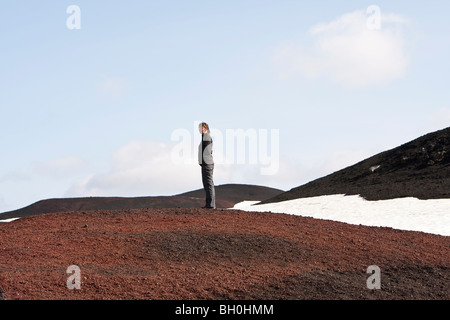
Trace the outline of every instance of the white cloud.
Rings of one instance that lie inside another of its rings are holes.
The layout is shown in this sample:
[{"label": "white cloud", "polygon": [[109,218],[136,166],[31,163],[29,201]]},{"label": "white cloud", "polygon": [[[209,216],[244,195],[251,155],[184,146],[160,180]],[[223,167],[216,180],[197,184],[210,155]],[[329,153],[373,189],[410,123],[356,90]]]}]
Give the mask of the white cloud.
[{"label": "white cloud", "polygon": [[[93,173],[73,183],[67,192],[65,196],[141,196],[172,195],[197,189],[203,188],[201,176],[201,169],[197,162],[197,146],[194,141],[185,150],[189,153],[183,162],[177,156],[180,146],[179,142],[161,143],[150,141],[133,141],[117,150],[112,156],[110,161],[111,165],[110,170],[104,173]],[[214,181],[216,185],[231,183],[258,184],[265,185],[263,183],[276,181],[277,175],[269,176],[262,176],[260,170],[260,165],[229,163],[217,161],[214,171]]]},{"label": "white cloud", "polygon": [[31,168],[33,172],[39,175],[45,176],[58,179],[66,178],[73,175],[79,174],[87,170],[88,165],[85,161],[75,156],[68,156],[40,162],[35,162],[31,164]]},{"label": "white cloud", "polygon": [[[178,158],[180,149],[180,140],[167,143],[162,143],[151,141],[133,141],[121,147],[110,158],[110,169],[102,173],[96,172],[88,175],[72,184],[65,196],[145,196],[172,195],[202,188],[201,171],[200,167],[197,163],[197,146],[195,141],[186,136],[183,144],[186,157],[182,160]],[[218,153],[222,152],[220,144],[216,144],[214,150],[217,160],[214,171],[214,181],[216,185],[232,183],[253,184],[278,188],[287,190],[357,162],[371,155],[367,151],[349,150],[334,153],[326,157],[318,157],[324,161],[316,161],[305,159],[304,155],[299,155],[295,157],[285,154],[280,155],[279,167],[276,173],[271,175],[261,175],[261,164],[239,163],[235,162],[229,163],[220,160]]]},{"label": "white cloud", "polygon": [[406,41],[402,30],[408,21],[397,14],[385,14],[381,13],[380,28],[373,30],[367,26],[368,17],[364,11],[357,11],[345,14],[333,21],[316,25],[310,29],[309,36],[312,41],[310,45],[304,45],[293,44],[280,47],[275,54],[274,59],[280,78],[289,78],[300,75],[310,78],[325,78],[348,88],[357,88],[377,84],[383,84],[401,78],[405,75],[409,60],[406,51]]},{"label": "white cloud", "polygon": [[70,188],[67,193],[68,196],[123,196],[172,195],[178,193],[200,188],[202,188],[200,172],[200,168],[198,164],[178,164],[173,162],[171,151],[175,143],[159,143],[151,141],[134,141],[122,147],[114,153],[111,159],[111,168],[109,172],[103,173],[94,173],[84,178],[77,181]]}]

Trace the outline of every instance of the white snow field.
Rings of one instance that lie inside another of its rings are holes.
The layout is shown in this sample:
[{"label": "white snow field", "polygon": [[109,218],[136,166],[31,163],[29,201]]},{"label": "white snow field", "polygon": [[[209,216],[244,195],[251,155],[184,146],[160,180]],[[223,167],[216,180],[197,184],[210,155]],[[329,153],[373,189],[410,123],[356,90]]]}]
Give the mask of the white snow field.
[{"label": "white snow field", "polygon": [[450,199],[424,200],[420,200],[416,198],[401,198],[389,200],[368,201],[358,195],[354,196],[336,195],[331,195],[327,196],[322,196],[290,200],[277,203],[264,204],[252,206],[259,201],[244,201],[235,205],[233,209],[255,212],[265,212],[282,213],[322,219],[338,221],[358,225],[390,227],[397,229],[413,231],[418,231],[446,236],[450,236]]}]

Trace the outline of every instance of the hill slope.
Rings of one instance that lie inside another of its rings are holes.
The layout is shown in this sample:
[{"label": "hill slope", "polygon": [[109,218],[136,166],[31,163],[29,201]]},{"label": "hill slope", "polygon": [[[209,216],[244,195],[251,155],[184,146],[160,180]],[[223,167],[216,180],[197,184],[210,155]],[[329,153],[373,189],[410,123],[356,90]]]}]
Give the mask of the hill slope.
[{"label": "hill slope", "polygon": [[[24,218],[0,226],[0,299],[86,299],[260,299],[450,299],[450,238],[418,232],[403,231],[387,228],[368,227],[282,214],[245,212],[234,210],[179,209],[137,209],[133,210],[93,211],[41,215]],[[66,285],[69,276],[66,271],[70,265],[79,266],[81,273],[81,290],[69,290]],[[381,273],[381,290],[367,289],[368,266],[377,265]]]},{"label": "hill slope", "polygon": [[407,197],[415,197],[421,199],[433,199],[450,198],[450,127],[445,129],[428,134],[398,147],[378,154],[354,165],[308,183],[264,201],[261,203],[271,203],[300,198],[335,194],[360,195],[368,200],[380,200]]},{"label": "hill slope", "polygon": [[[235,204],[245,200],[254,200],[254,201],[267,199],[279,194],[283,193],[283,191],[278,189],[262,186],[253,185],[233,184],[224,184],[216,187],[216,198],[221,199],[225,199]],[[182,196],[199,198],[204,199],[205,194],[203,189],[199,189],[197,190],[184,193],[177,196]]]},{"label": "hill slope", "polygon": [[[204,198],[205,196],[203,188],[198,190],[192,191],[177,195],[171,196],[135,197],[98,197],[70,198],[52,199],[42,200],[20,209],[0,214],[0,219],[7,219],[47,213],[79,211],[86,210],[113,210],[130,209],[153,208],[198,208],[204,205]],[[246,200],[263,200],[274,196],[283,192],[282,190],[260,186],[236,184],[227,184],[225,185],[216,186],[216,206],[219,208],[231,208],[237,203]]]}]

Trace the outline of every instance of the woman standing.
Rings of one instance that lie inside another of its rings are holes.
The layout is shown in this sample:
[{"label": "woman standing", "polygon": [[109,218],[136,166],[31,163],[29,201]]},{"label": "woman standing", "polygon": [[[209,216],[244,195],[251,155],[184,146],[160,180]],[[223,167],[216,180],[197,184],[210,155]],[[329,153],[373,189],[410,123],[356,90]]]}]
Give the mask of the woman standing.
[{"label": "woman standing", "polygon": [[202,135],[202,140],[199,146],[198,160],[201,167],[202,176],[202,180],[206,196],[205,206],[202,208],[215,208],[215,190],[214,186],[213,177],[214,163],[212,153],[212,148],[213,144],[208,124],[204,122],[199,124],[199,130]]}]

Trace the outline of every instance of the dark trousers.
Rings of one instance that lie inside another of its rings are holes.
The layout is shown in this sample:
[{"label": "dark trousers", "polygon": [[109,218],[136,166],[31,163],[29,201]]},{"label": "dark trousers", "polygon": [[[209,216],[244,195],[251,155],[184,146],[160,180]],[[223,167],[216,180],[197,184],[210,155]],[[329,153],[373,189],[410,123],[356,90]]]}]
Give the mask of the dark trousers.
[{"label": "dark trousers", "polygon": [[203,164],[201,168],[202,174],[202,180],[206,196],[206,200],[205,205],[207,207],[211,207],[215,208],[216,207],[215,202],[215,190],[214,186],[213,177],[214,164]]}]

